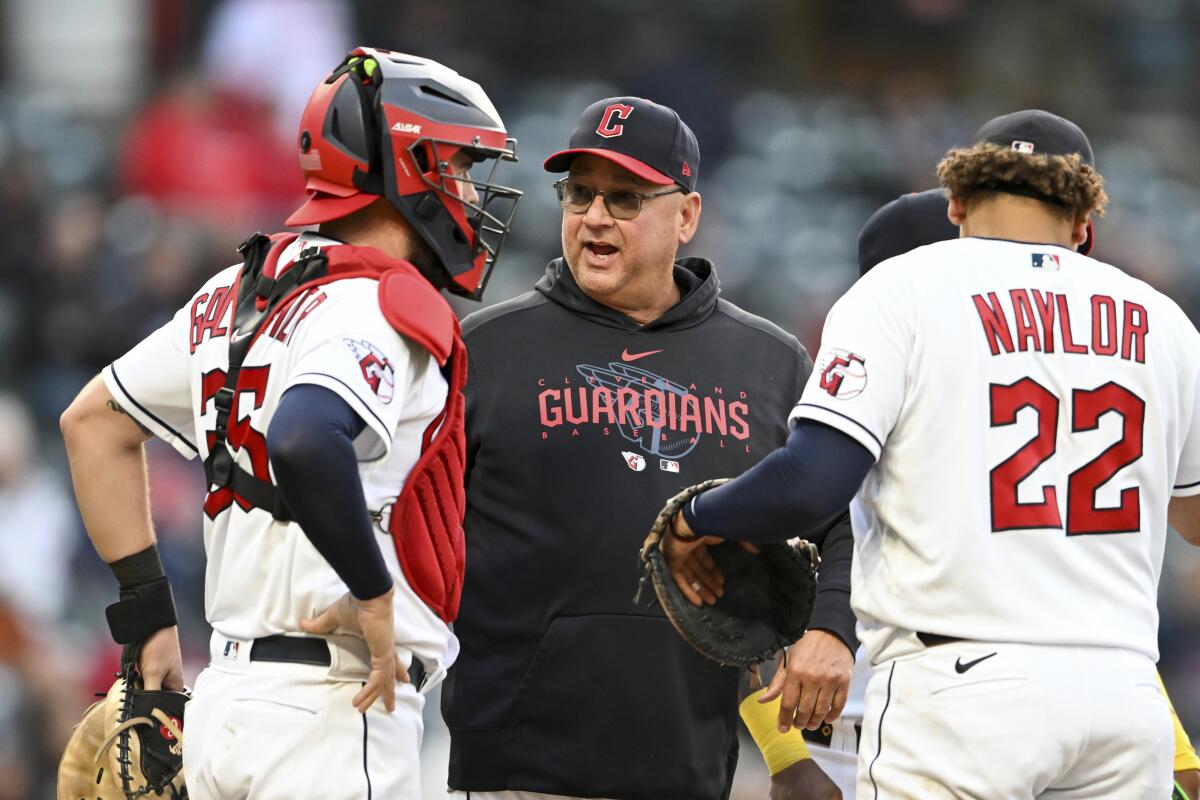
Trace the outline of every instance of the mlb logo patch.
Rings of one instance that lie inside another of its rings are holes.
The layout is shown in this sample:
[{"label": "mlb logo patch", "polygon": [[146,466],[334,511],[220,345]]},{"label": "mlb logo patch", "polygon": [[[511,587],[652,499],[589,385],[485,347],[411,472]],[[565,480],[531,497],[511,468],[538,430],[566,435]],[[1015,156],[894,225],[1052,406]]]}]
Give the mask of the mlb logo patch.
[{"label": "mlb logo patch", "polygon": [[1026,154],[1032,154],[1035,148],[1032,142],[1017,140],[1012,142],[1011,149],[1018,152]]},{"label": "mlb logo patch", "polygon": [[1031,255],[1032,267],[1056,271],[1061,267],[1058,254],[1042,253],[1035,253]]},{"label": "mlb logo patch", "polygon": [[240,647],[240,643],[233,641],[226,641],[223,653],[223,657],[227,659],[236,659],[238,655]]}]

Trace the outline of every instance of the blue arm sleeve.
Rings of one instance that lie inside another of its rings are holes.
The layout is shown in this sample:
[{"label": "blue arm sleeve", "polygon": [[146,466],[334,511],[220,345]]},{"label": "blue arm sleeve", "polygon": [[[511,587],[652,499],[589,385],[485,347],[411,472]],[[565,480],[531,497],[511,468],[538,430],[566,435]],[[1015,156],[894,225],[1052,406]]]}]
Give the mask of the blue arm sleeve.
[{"label": "blue arm sleeve", "polygon": [[785,444],[734,481],[699,495],[683,510],[685,518],[696,533],[730,539],[761,542],[782,541],[799,535],[817,544],[822,558],[816,603],[809,627],[834,633],[852,652],[856,651],[855,618],[849,604],[853,538],[847,506],[875,461],[870,452],[851,438],[821,423],[802,419]]},{"label": "blue arm sleeve", "polygon": [[819,546],[832,521],[845,510],[874,462],[870,452],[845,434],[821,423],[803,420],[791,433],[785,446],[776,450],[734,481],[699,495],[683,511],[691,528],[699,534],[752,542],[782,541],[797,536],[805,537]]},{"label": "blue arm sleeve", "polygon": [[365,429],[365,423],[343,399],[328,389],[313,385],[298,385],[285,391],[267,432],[268,452],[277,483],[297,523],[357,599],[369,599],[385,593],[393,583],[375,538],[365,501],[353,440]]}]

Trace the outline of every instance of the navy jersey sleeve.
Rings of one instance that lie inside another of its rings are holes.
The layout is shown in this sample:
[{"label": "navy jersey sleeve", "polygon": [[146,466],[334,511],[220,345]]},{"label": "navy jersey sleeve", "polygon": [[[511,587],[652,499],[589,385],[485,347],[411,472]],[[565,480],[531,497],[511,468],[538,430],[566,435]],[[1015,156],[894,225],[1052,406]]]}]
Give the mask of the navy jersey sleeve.
[{"label": "navy jersey sleeve", "polygon": [[834,519],[843,514],[874,462],[873,454],[851,437],[822,423],[800,420],[785,444],[735,480],[695,497],[684,510],[685,519],[698,534],[751,542],[783,541],[798,536],[806,538],[820,546]]},{"label": "navy jersey sleeve", "polygon": [[313,545],[345,583],[353,596],[367,600],[385,593],[393,583],[374,536],[366,505],[353,441],[367,425],[342,397],[321,386],[302,384],[285,391],[268,430],[267,446],[275,478],[294,518]]},{"label": "navy jersey sleeve", "polygon": [[759,542],[780,541],[799,536],[816,543],[822,557],[816,604],[809,628],[824,630],[838,636],[852,652],[857,649],[856,620],[849,604],[853,538],[847,506],[875,461],[871,452],[847,435],[816,421],[800,420],[784,445],[737,479],[694,498],[684,510],[684,516],[695,532],[730,539]]}]

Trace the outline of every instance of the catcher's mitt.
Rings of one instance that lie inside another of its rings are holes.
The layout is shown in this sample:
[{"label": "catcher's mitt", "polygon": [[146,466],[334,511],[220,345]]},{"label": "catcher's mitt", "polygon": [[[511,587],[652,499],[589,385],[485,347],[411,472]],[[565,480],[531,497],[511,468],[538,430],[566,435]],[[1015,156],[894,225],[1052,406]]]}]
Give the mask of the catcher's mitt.
[{"label": "catcher's mitt", "polygon": [[660,546],[676,513],[694,496],[729,480],[716,478],[688,488],[671,498],[659,513],[641,551],[644,568],[642,587],[651,578],[659,601],[671,623],[692,646],[707,657],[726,665],[749,666],[766,660],[801,637],[805,631],[815,603],[818,556],[815,545],[803,540],[761,545],[758,555],[747,551],[734,541],[709,547],[710,554],[725,577],[724,593],[714,605],[693,606],[676,586]]},{"label": "catcher's mitt", "polygon": [[142,690],[136,671],[128,667],[120,673],[107,695],[89,708],[71,736],[59,766],[57,800],[140,800],[144,798],[163,798],[171,800],[187,800],[182,767],[182,733],[185,704],[190,696],[185,692]]}]

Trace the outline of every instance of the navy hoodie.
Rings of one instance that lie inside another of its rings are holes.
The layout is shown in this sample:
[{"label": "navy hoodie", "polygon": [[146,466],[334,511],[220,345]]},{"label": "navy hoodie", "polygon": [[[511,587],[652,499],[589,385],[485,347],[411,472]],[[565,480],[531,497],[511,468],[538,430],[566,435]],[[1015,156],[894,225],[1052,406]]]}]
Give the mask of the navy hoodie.
[{"label": "navy hoodie", "polygon": [[[533,292],[477,312],[463,321],[471,368],[467,386],[468,479],[466,579],[456,631],[463,648],[443,690],[443,712],[452,736],[449,782],[454,789],[481,791],[515,790],[636,800],[715,800],[728,796],[736,761],[739,670],[714,663],[689,648],[653,602],[632,603],[640,575],[639,547],[666,498],[708,477],[737,476],[787,440],[786,417],[800,395],[812,363],[795,337],[721,299],[713,265],[704,259],[681,259],[674,269],[682,300],[646,326],[585,296],[561,258],[552,262]],[[818,606],[811,626],[830,629],[854,647],[849,597],[849,546],[845,558],[823,563]],[[845,516],[826,533],[822,548],[852,535]]]}]

